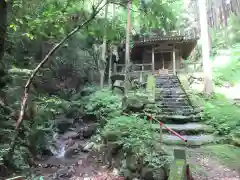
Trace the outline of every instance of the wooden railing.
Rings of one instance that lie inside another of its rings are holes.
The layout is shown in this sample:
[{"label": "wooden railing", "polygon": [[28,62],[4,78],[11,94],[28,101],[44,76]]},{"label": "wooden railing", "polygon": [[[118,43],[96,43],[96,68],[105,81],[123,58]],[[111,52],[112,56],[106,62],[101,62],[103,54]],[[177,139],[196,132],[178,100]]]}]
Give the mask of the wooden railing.
[{"label": "wooden railing", "polygon": [[191,73],[202,72],[202,63],[198,62],[190,62],[192,63],[187,63],[182,66],[184,67],[180,69],[176,69],[176,72],[179,74],[183,74],[181,73],[186,74]]},{"label": "wooden railing", "polygon": [[[147,72],[151,71],[152,64],[132,64],[130,68],[131,69],[133,69],[132,71],[137,72],[142,72],[147,71]],[[116,72],[114,73],[121,73],[121,72],[123,73],[125,69],[125,64],[117,64],[116,67]],[[133,70],[135,69],[133,68],[137,68],[137,70]],[[146,68],[146,67],[150,67],[151,68]],[[117,70],[121,69],[120,70],[120,71]]]},{"label": "wooden railing", "polygon": [[[132,64],[129,68],[127,74],[128,72],[128,75],[134,76],[138,79],[139,79],[140,82],[144,82],[142,81],[146,80],[146,75],[149,75],[147,74],[152,73],[152,64],[148,63],[150,64],[145,63],[147,64]],[[116,64],[116,71],[112,73],[114,74],[125,74],[125,64]]]}]

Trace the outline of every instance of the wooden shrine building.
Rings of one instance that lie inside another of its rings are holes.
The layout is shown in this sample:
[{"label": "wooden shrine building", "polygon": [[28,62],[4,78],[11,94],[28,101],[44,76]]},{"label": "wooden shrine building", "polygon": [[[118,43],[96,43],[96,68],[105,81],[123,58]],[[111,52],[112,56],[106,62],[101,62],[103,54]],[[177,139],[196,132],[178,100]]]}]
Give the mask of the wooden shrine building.
[{"label": "wooden shrine building", "polygon": [[[181,70],[181,66],[183,59],[187,59],[196,45],[199,38],[195,36],[191,36],[191,38],[184,36],[177,35],[173,35],[163,36],[156,35],[149,37],[141,37],[134,40],[134,45],[131,50],[131,54],[130,58],[133,65],[140,67],[133,72],[150,72],[155,73],[160,70],[164,70],[170,73],[176,74],[177,72]],[[125,63],[123,62],[119,62],[118,67],[121,66],[123,67]],[[113,74],[117,74],[121,72],[115,70],[114,69]],[[120,68],[123,69],[125,68]]]}]

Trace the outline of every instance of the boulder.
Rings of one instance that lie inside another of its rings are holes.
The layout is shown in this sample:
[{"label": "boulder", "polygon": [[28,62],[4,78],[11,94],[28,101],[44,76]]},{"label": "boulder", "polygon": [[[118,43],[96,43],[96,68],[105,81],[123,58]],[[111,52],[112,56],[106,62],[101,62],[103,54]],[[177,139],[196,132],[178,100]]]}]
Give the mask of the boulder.
[{"label": "boulder", "polygon": [[72,177],[72,170],[66,167],[66,168],[59,169],[54,175],[53,179],[58,180],[64,180],[68,179]]},{"label": "boulder", "polygon": [[131,172],[129,169],[122,169],[122,173],[126,179],[127,180],[131,180],[138,177],[139,175],[136,173]]},{"label": "boulder", "polygon": [[93,142],[88,143],[85,147],[83,147],[82,151],[85,152],[90,152],[95,145],[95,143]]},{"label": "boulder", "polygon": [[240,147],[240,136],[234,135],[236,136],[232,136],[232,143],[236,146]]},{"label": "boulder", "polygon": [[131,156],[127,156],[126,161],[126,167],[133,172],[137,172],[141,170],[143,168],[142,165],[140,157],[138,157],[135,155],[129,155]]},{"label": "boulder", "polygon": [[142,170],[141,175],[143,179],[148,180],[166,180],[167,178],[167,176],[163,168],[159,168],[155,169],[157,168],[144,167]]},{"label": "boulder", "polygon": [[141,173],[141,177],[146,180],[154,180],[153,177],[153,170],[150,168],[146,168],[146,167],[142,169]]},{"label": "boulder", "polygon": [[98,120],[98,118],[96,114],[85,114],[82,118],[82,119],[84,123],[97,122]]},{"label": "boulder", "polygon": [[55,119],[57,130],[58,128],[59,133],[61,133],[61,134],[65,132],[71,127],[72,127],[73,123],[74,123],[74,119],[68,119],[63,115],[59,116]]},{"label": "boulder", "polygon": [[61,137],[61,139],[66,140],[71,139],[75,139],[79,138],[79,134],[77,132],[73,131],[68,131],[64,133]]},{"label": "boulder", "polygon": [[89,124],[84,127],[80,129],[80,134],[85,138],[89,138],[96,133],[97,129],[99,125],[98,123],[91,123],[93,124]]},{"label": "boulder", "polygon": [[41,151],[41,156],[53,156],[54,155],[52,151],[48,148],[47,147],[45,148]]},{"label": "boulder", "polygon": [[94,93],[96,91],[92,88],[84,88],[81,92],[81,96],[86,97],[84,96],[88,96]]},{"label": "boulder", "polygon": [[74,144],[67,145],[66,148],[64,157],[68,157],[69,158],[78,153],[81,151],[82,151],[83,148],[82,145],[81,145],[77,143],[72,143]]},{"label": "boulder", "polygon": [[145,105],[150,103],[147,97],[137,96],[131,96],[123,100],[123,105],[124,111],[131,112],[140,112],[144,109]]}]

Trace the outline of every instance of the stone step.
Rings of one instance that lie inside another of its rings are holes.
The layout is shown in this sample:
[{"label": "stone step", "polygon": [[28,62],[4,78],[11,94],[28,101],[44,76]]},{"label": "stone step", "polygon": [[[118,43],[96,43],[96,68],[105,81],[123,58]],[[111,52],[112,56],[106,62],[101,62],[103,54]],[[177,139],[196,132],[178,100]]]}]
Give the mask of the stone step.
[{"label": "stone step", "polygon": [[[172,104],[182,106],[188,106],[188,104],[187,100],[175,101],[172,99],[162,99],[162,101],[157,103],[160,105],[168,105]],[[191,107],[190,104],[189,106]]]},{"label": "stone step", "polygon": [[175,114],[180,113],[180,114],[185,113],[190,114],[194,114],[198,113],[190,109],[185,110],[184,108],[180,108],[170,107],[163,107],[165,108],[160,108],[162,112],[170,112],[168,113],[172,112],[175,112]]},{"label": "stone step", "polygon": [[163,100],[159,103],[157,104],[164,105],[173,105],[171,104],[176,105],[180,105],[184,106],[189,105],[185,102],[175,101],[171,100],[167,99],[169,100],[163,98]]},{"label": "stone step", "polygon": [[177,78],[177,76],[175,75],[160,75],[162,76],[157,76],[154,78],[159,79],[170,79]]},{"label": "stone step", "polygon": [[[196,113],[192,112],[184,112],[176,111],[178,112],[172,111],[173,112],[169,111],[161,111],[162,116],[165,116],[163,115],[168,116],[189,116],[196,115]],[[190,119],[189,121],[193,122],[197,122],[198,121],[193,121]]]},{"label": "stone step", "polygon": [[184,112],[194,112],[195,114],[195,111],[189,106],[177,106],[179,107],[174,106],[170,107],[172,106],[157,105],[158,109],[159,108],[163,111],[174,111],[172,110],[179,111],[180,110]]},{"label": "stone step", "polygon": [[157,93],[169,93],[174,95],[179,94],[185,94],[183,90],[178,88],[176,89],[171,89],[167,88],[165,89],[161,89],[157,90]]},{"label": "stone step", "polygon": [[[206,134],[213,133],[214,131],[214,129],[210,126],[198,123],[186,123],[184,124],[166,124],[166,126],[172,129],[178,133],[184,135],[193,135]],[[159,124],[152,124],[152,128],[157,131],[160,132],[160,129]],[[165,133],[170,132],[166,129],[164,126],[163,131]]]},{"label": "stone step", "polygon": [[183,104],[182,102],[181,104],[175,103],[177,104],[173,103],[166,103],[164,104],[157,104],[157,107],[163,109],[163,108],[168,109],[176,109],[176,111],[180,111],[178,110],[184,111],[185,108],[187,112],[188,111],[190,111],[188,110],[194,111],[193,107],[192,109],[191,106],[185,103]]},{"label": "stone step", "polygon": [[163,84],[172,84],[172,85],[176,84],[180,84],[178,80],[176,79],[156,79],[155,83],[156,81],[156,84],[160,84],[158,83]]},{"label": "stone step", "polygon": [[209,134],[207,135],[184,135],[183,138],[184,138],[188,141],[187,143],[183,141],[178,137],[174,135],[167,134],[163,134],[163,143],[167,145],[185,145],[185,144],[189,146],[197,146],[209,144],[214,142],[215,141],[215,137],[214,136]]},{"label": "stone step", "polygon": [[157,96],[159,96],[163,98],[180,98],[187,97],[186,94],[181,92],[181,93],[174,92],[176,93],[172,94],[168,93],[170,92],[158,92],[154,95]]},{"label": "stone step", "polygon": [[[182,96],[173,96],[175,95],[171,96],[171,94],[169,97],[169,95],[165,97],[161,97],[167,100],[169,99],[170,100],[174,100],[178,101],[182,100],[186,100],[186,98],[185,97],[181,95]],[[158,94],[161,95],[161,93]]]},{"label": "stone step", "polygon": [[156,88],[168,89],[177,88],[179,89],[179,85],[172,85],[160,84],[156,84]]},{"label": "stone step", "polygon": [[201,121],[201,116],[200,114],[194,115],[185,116],[181,115],[165,115],[164,114],[157,116],[156,119],[160,120],[165,123],[172,124],[182,124],[192,122],[197,122]]}]

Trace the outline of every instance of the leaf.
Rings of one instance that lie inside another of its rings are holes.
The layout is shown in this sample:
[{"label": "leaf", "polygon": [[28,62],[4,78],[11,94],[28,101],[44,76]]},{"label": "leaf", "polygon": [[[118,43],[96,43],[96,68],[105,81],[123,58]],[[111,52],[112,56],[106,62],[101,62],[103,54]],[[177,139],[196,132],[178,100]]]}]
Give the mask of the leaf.
[{"label": "leaf", "polygon": [[17,31],[17,26],[15,24],[11,24],[10,27],[11,28],[15,31]]},{"label": "leaf", "polygon": [[35,37],[31,34],[29,33],[26,33],[26,36],[31,40],[35,39],[33,38]]}]

